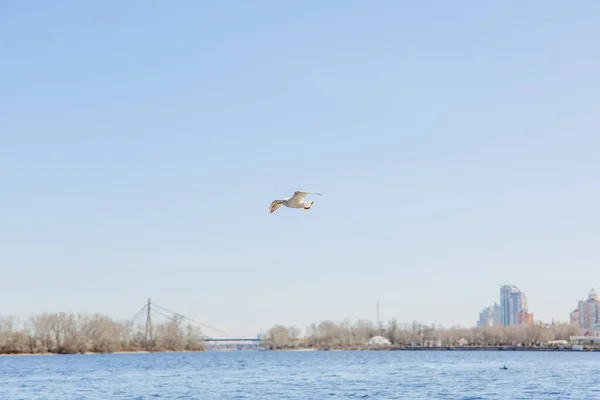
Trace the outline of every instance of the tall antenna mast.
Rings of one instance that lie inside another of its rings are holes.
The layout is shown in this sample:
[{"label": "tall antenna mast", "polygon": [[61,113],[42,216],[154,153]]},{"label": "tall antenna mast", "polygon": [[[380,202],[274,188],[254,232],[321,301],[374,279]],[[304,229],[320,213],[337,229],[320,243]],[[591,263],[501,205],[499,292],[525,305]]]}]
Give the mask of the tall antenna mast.
[{"label": "tall antenna mast", "polygon": [[380,312],[379,301],[378,299],[376,304],[377,312],[377,324],[379,327],[380,323]]}]

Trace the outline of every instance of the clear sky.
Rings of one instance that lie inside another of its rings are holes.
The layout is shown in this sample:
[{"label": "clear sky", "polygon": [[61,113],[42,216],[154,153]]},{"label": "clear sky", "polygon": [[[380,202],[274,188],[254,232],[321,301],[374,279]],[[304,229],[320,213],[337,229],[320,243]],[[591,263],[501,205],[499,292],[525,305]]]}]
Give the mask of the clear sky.
[{"label": "clear sky", "polygon": [[[0,314],[25,316],[46,311],[99,312],[119,318],[131,318],[150,296],[159,304],[236,334],[253,334],[276,323],[306,325],[325,319],[376,318],[376,300],[380,300],[382,320],[395,317],[404,322],[473,325],[481,309],[499,299],[500,284],[515,284],[527,294],[535,318],[563,320],[592,287],[600,288],[600,45],[600,1],[521,1],[339,1],[170,2],[118,1],[84,2],[11,1],[0,3]],[[309,212],[282,208],[269,216],[269,203],[297,190],[323,192]]]}]

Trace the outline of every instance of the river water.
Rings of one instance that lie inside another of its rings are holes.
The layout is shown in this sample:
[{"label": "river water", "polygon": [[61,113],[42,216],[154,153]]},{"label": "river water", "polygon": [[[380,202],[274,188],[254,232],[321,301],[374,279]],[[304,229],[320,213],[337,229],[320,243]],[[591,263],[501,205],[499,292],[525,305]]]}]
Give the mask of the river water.
[{"label": "river water", "polygon": [[[237,351],[230,352],[46,356],[0,357],[0,400],[107,400],[196,399],[201,400],[250,399],[254,400],[281,399],[305,400],[340,399],[509,399],[564,400],[571,399],[600,400],[600,353],[567,352],[425,351],[359,352],[267,352]],[[500,370],[504,364],[508,370]]]}]

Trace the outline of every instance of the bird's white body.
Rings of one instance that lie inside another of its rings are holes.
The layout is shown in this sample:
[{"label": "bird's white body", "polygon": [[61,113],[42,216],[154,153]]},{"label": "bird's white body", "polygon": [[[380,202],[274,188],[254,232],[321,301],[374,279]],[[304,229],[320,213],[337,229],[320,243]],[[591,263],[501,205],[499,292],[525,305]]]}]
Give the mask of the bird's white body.
[{"label": "bird's white body", "polygon": [[272,213],[282,206],[287,206],[285,207],[291,208],[309,210],[312,206],[314,204],[314,200],[309,201],[305,201],[305,199],[309,194],[322,195],[319,193],[314,193],[308,192],[296,191],[293,196],[289,198],[285,198],[281,200],[275,200],[271,203],[270,208],[270,213]]}]

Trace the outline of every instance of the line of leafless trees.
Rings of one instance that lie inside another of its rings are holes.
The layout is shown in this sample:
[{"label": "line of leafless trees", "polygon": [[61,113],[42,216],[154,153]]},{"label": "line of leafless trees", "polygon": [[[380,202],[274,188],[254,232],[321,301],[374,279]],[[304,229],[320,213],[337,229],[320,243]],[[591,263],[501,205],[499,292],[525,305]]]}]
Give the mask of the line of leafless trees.
[{"label": "line of leafless trees", "polygon": [[0,317],[0,354],[51,353],[63,354],[84,353],[108,353],[124,351],[204,351],[204,342],[201,337],[202,333],[198,326],[184,323],[182,318],[174,317],[165,322],[153,324],[147,339],[145,324],[137,324],[131,321],[117,321],[103,315],[95,314],[44,313],[23,321],[16,317]]},{"label": "line of leafless trees", "polygon": [[[205,345],[201,329],[195,324],[186,324],[183,318],[176,315],[161,322],[154,323],[147,338],[145,324],[128,321],[118,321],[99,314],[44,313],[23,321],[16,317],[0,317],[0,354],[49,353],[65,354],[82,353],[108,353],[128,351],[204,351]],[[390,343],[383,346],[392,348],[421,347],[546,346],[550,341],[568,340],[570,336],[578,334],[579,328],[566,324],[558,324],[548,327],[536,325],[522,325],[506,327],[490,327],[481,329],[454,327],[447,328],[415,322],[411,324],[401,324],[393,319],[384,325],[365,320],[325,321],[309,325],[304,333],[296,326],[274,325],[267,333],[263,346],[273,349],[298,348],[331,349],[360,349],[370,347],[367,343],[372,337],[379,336],[386,338]]]},{"label": "line of leafless trees", "polygon": [[390,343],[383,347],[399,348],[408,347],[456,347],[525,346],[531,347],[540,346],[548,346],[548,342],[560,340],[568,340],[571,335],[579,334],[579,329],[573,325],[565,324],[558,324],[548,327],[537,325],[518,325],[506,327],[467,328],[455,327],[445,328],[433,325],[426,325],[416,322],[409,324],[400,324],[397,320],[393,319],[384,325],[365,320],[360,320],[353,322],[346,320],[336,322],[332,321],[324,321],[318,324],[314,323],[307,327],[303,338],[300,337],[301,330],[295,326],[288,327],[280,325],[273,326],[266,334],[265,345],[273,349],[295,348],[293,347],[323,349],[357,349],[369,347],[367,343],[372,337],[379,336],[386,338]]}]

